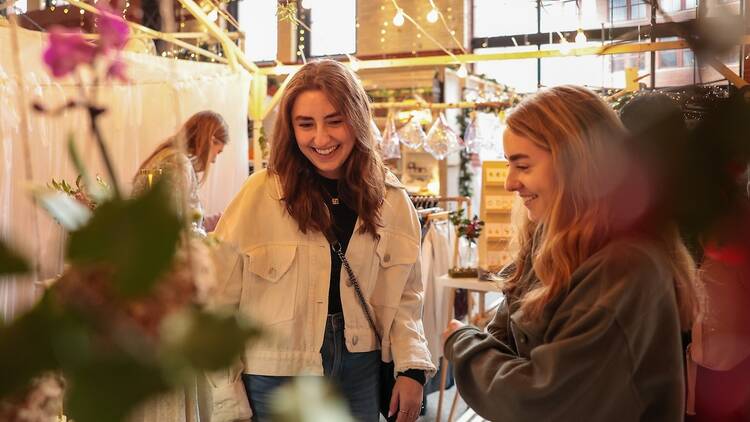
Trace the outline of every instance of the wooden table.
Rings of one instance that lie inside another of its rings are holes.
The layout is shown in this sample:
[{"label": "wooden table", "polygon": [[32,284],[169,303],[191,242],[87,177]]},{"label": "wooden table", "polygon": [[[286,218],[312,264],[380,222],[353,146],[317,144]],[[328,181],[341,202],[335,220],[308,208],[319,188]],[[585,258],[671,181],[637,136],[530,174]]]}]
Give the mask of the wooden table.
[{"label": "wooden table", "polygon": [[[500,288],[497,283],[490,281],[481,281],[476,278],[453,278],[446,274],[437,278],[436,282],[437,288],[441,288],[450,289],[447,313],[452,319],[454,314],[454,309],[455,293],[456,289],[466,289],[469,293],[469,300],[471,297],[471,293],[479,293],[479,312],[476,319],[484,318],[486,315],[485,295],[489,292],[493,292],[500,293]],[[440,422],[445,388],[447,378],[448,364],[444,355],[441,359],[442,370],[437,413],[437,421]],[[456,391],[449,415],[448,422],[452,421],[459,395]],[[470,299],[467,313],[468,321],[472,321],[471,313],[472,305]],[[493,309],[502,299],[488,308]]]}]

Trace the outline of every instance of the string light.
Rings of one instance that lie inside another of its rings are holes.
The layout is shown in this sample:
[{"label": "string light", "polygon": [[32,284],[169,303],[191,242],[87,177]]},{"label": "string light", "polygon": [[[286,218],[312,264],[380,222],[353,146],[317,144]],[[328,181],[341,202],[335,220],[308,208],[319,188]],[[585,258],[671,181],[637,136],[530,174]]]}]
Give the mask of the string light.
[{"label": "string light", "polygon": [[465,65],[465,64],[462,63],[459,67],[456,73],[458,77],[462,78],[466,78],[468,75],[468,71]]},{"label": "string light", "polygon": [[399,8],[394,16],[392,21],[394,26],[400,27],[404,25],[405,19],[403,12],[403,9]]},{"label": "string light", "polygon": [[434,7],[428,12],[426,18],[429,23],[434,23],[438,21],[439,17],[439,12],[436,7],[432,6]]},{"label": "string light", "polygon": [[556,32],[560,38],[560,45],[559,50],[562,55],[566,55],[570,53],[571,49],[571,45],[570,44],[564,36],[560,32]]},{"label": "string light", "polygon": [[580,27],[577,31],[577,34],[575,38],[575,42],[578,44],[584,44],[587,42],[587,38],[584,32]]},{"label": "string light", "polygon": [[350,68],[355,72],[357,72],[360,68],[359,64],[359,60],[357,59],[353,56],[347,53],[346,56],[348,57],[349,61]]},{"label": "string light", "polygon": [[312,8],[314,4],[313,0],[302,0],[301,4],[302,8],[306,9],[310,9]]}]

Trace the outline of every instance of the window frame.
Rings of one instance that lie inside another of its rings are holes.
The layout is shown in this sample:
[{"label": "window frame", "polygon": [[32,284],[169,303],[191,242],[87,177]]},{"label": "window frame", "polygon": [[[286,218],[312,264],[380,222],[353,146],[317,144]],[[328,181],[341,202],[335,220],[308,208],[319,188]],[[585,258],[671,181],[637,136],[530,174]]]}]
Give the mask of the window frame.
[{"label": "window frame", "polygon": [[[354,3],[354,15],[355,19],[354,24],[354,52],[346,52],[324,55],[312,55],[312,50],[311,49],[313,33],[302,26],[298,26],[298,33],[296,36],[302,35],[305,40],[304,48],[302,50],[304,57],[308,59],[325,57],[335,59],[340,59],[347,58],[347,54],[352,56],[356,56],[357,50],[357,42],[359,31],[357,25],[359,9],[360,4],[358,0],[352,0]],[[303,9],[300,4],[297,10],[297,18],[307,27],[312,28],[311,15],[307,9]],[[296,62],[301,64],[302,58],[300,54],[295,54]],[[327,4],[333,4],[332,2]]]}]

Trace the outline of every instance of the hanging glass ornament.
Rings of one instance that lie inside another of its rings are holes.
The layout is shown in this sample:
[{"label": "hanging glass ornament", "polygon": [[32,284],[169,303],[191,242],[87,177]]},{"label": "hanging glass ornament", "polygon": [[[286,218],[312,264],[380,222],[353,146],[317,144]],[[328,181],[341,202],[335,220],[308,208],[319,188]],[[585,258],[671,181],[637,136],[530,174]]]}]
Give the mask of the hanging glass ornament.
[{"label": "hanging glass ornament", "polygon": [[398,130],[400,142],[412,150],[417,150],[422,146],[425,141],[426,136],[419,121],[412,116],[406,124]]},{"label": "hanging glass ornament", "polygon": [[[389,112],[386,122],[386,126],[383,135],[378,143],[378,148],[381,154],[381,158],[384,160],[397,159],[401,158],[400,147],[401,140],[396,130],[395,123],[395,117],[393,113]],[[373,120],[371,124],[376,131],[378,129]]]},{"label": "hanging glass ornament", "polygon": [[442,112],[429,131],[423,146],[424,150],[433,155],[436,159],[441,160],[451,153],[457,152],[464,148],[464,142],[447,124],[444,114]]}]

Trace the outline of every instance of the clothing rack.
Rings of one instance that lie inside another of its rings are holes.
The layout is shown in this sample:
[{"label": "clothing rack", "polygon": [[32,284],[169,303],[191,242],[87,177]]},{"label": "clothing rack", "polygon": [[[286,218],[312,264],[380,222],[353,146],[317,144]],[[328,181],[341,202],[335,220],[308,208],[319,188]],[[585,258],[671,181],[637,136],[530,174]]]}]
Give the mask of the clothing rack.
[{"label": "clothing rack", "polygon": [[[418,211],[430,209],[442,209],[436,206],[441,203],[447,203],[456,202],[459,209],[465,206],[467,219],[472,217],[471,197],[465,196],[454,196],[446,197],[435,195],[425,195],[409,194],[410,198]],[[438,212],[426,212],[426,222],[450,218],[450,211]],[[458,238],[457,233],[454,237],[453,254],[451,261],[451,268],[456,268],[458,263]],[[439,215],[431,217],[434,213]]]}]

